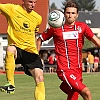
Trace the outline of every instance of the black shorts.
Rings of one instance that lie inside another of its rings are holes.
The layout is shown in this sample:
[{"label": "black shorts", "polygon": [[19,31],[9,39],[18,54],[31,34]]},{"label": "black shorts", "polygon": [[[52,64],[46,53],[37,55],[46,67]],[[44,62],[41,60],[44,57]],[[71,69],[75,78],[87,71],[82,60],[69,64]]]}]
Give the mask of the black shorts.
[{"label": "black shorts", "polygon": [[21,49],[17,47],[16,46],[17,52],[17,59],[15,61],[16,64],[22,64],[22,65],[24,68],[25,74],[32,76],[30,72],[27,70],[30,69],[39,68],[43,70],[43,66],[40,58],[39,55],[32,53],[30,53]]}]

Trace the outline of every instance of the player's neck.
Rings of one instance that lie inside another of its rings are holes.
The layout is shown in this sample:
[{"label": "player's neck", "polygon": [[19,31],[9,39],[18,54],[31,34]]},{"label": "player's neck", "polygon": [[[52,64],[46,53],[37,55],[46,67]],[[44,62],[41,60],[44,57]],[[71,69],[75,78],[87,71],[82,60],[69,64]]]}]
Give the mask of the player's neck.
[{"label": "player's neck", "polygon": [[67,26],[71,26],[75,25],[75,21],[72,23],[65,22],[65,23]]},{"label": "player's neck", "polygon": [[25,10],[26,10],[27,13],[30,13],[32,11],[28,11],[24,4],[22,4],[22,8]]},{"label": "player's neck", "polygon": [[27,11],[26,6],[25,8],[24,4],[22,4],[22,8]]}]

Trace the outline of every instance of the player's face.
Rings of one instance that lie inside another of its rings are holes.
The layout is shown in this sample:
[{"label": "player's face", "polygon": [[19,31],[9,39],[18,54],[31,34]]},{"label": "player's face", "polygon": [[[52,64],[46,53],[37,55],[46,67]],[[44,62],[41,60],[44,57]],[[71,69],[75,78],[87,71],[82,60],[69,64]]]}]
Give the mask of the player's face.
[{"label": "player's face", "polygon": [[34,8],[36,4],[37,0],[23,0],[24,3],[23,4],[24,9],[28,12],[31,12]]},{"label": "player's face", "polygon": [[74,25],[74,23],[76,19],[78,16],[77,9],[73,7],[69,7],[67,8],[66,8],[65,12],[66,24],[73,25]]}]

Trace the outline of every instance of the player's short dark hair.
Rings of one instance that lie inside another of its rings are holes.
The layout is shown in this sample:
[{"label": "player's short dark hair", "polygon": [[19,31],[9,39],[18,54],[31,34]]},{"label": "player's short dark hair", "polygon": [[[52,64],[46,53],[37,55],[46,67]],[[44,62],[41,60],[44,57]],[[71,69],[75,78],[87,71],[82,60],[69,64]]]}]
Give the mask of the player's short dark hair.
[{"label": "player's short dark hair", "polygon": [[69,0],[66,4],[64,10],[65,13],[66,9],[66,8],[71,7],[73,7],[77,9],[77,14],[79,9],[78,6],[78,4],[74,1],[73,0]]}]

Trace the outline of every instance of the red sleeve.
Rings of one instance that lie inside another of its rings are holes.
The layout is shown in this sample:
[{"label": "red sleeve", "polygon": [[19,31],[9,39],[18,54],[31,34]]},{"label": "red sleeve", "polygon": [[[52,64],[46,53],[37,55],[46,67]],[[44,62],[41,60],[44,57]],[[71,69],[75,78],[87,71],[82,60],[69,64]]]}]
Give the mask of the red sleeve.
[{"label": "red sleeve", "polygon": [[88,25],[85,25],[86,29],[85,27],[85,35],[87,39],[91,40],[94,35],[94,34]]},{"label": "red sleeve", "polygon": [[52,36],[53,38],[54,29],[50,27],[51,28],[49,28],[44,32],[42,33],[42,37],[41,35],[43,41],[49,40]]}]

